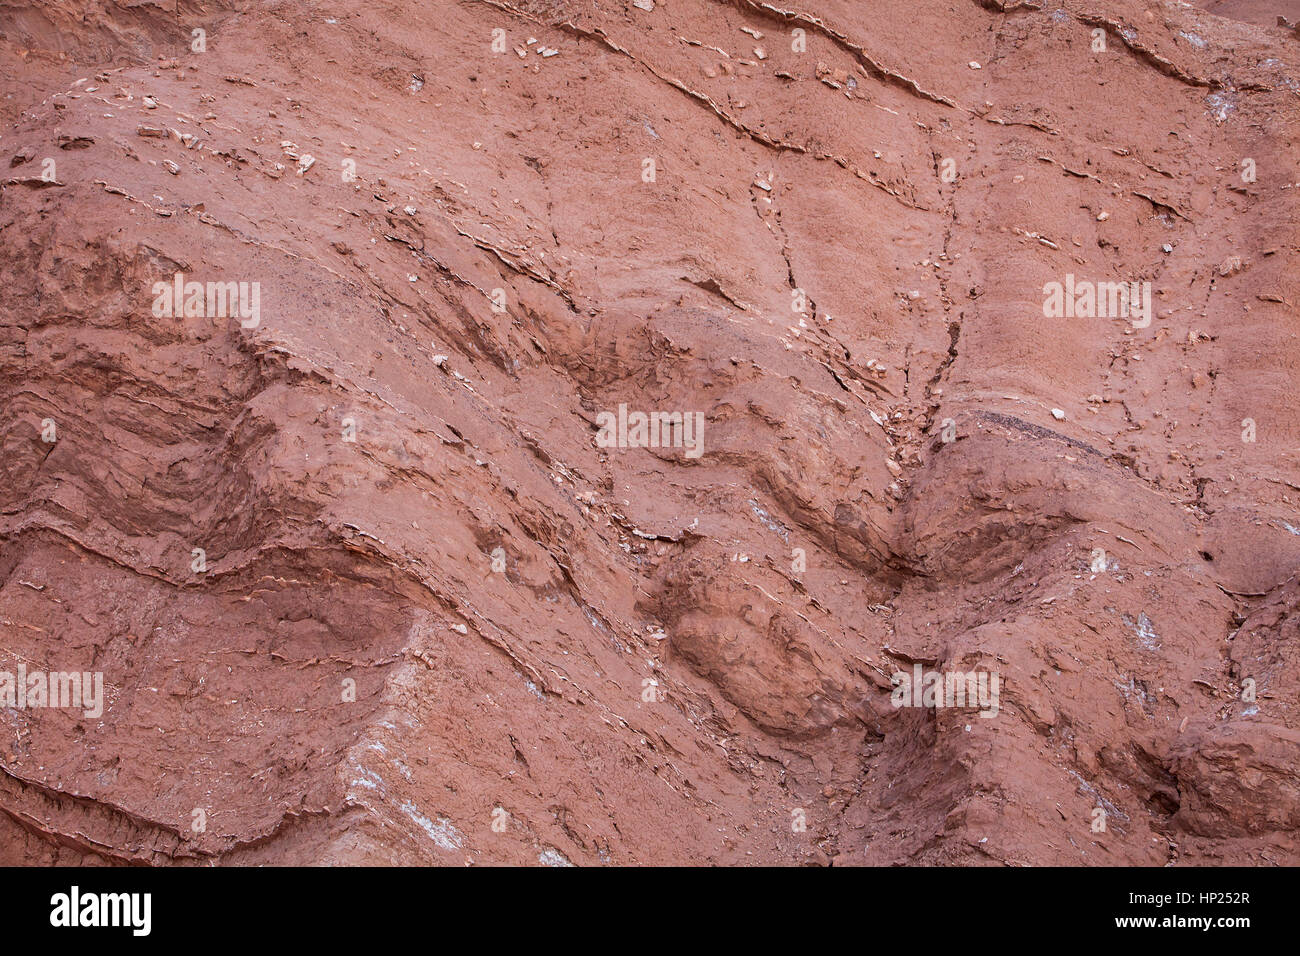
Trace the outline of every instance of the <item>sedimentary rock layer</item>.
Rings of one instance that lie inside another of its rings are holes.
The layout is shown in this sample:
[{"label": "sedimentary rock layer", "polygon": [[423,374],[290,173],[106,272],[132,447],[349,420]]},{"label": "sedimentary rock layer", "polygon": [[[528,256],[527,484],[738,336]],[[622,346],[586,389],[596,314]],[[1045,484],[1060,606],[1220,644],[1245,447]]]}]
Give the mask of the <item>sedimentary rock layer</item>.
[{"label": "sedimentary rock layer", "polygon": [[[1300,802],[1296,605],[1300,600],[1300,431],[1295,412],[1300,176],[1300,39],[1258,3],[1231,20],[1178,2],[973,0],[634,0],[308,0],[0,0],[0,671],[102,673],[103,708],[0,703],[0,863],[1029,864],[1296,863]],[[991,706],[894,706],[913,674],[996,674],[999,700]]]}]

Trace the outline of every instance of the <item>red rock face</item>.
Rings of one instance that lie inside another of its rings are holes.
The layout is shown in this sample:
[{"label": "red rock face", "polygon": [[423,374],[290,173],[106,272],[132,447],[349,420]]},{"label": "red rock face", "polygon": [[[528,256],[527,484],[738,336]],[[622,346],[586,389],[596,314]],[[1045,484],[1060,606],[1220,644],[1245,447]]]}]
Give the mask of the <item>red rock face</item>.
[{"label": "red rock face", "polygon": [[[1300,601],[1300,428],[1295,417],[1300,44],[1274,4],[1219,12],[1138,0],[769,2],[496,0],[469,3],[0,0],[0,409],[0,863],[1027,864],[1296,863],[1300,811],[1297,605]],[[3,693],[19,672],[102,674],[102,706],[41,706]]]}]

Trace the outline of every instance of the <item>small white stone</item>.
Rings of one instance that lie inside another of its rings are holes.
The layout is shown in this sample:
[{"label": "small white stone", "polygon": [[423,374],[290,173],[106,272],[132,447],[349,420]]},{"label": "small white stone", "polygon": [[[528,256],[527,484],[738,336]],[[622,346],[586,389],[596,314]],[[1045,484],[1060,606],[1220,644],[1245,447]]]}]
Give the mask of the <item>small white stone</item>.
[{"label": "small white stone", "polygon": [[1050,410],[1052,415],[1056,420],[1064,420],[1066,417],[1066,413],[1062,410],[1058,408],[1054,408]]}]

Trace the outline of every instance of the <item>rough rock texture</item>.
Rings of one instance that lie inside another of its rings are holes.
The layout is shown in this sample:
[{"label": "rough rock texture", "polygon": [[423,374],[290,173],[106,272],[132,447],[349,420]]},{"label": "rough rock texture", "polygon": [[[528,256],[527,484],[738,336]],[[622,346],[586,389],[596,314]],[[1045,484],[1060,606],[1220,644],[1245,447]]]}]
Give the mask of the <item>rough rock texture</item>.
[{"label": "rough rock texture", "polygon": [[[1205,2],[1229,20],[1178,2],[972,0],[464,0],[0,0],[0,667],[103,672],[104,713],[0,706],[0,863],[554,863],[1115,864],[1300,863],[1300,427],[1295,412],[1300,291],[1300,39],[1274,16],[1297,17],[1296,3]],[[893,707],[890,675],[914,667],[999,673],[1001,710]],[[1152,320],[1044,317],[1044,285],[1067,280],[1151,282]],[[598,425],[619,407],[703,414],[702,450],[600,446]],[[261,319],[155,315],[154,283],[258,282]]]}]

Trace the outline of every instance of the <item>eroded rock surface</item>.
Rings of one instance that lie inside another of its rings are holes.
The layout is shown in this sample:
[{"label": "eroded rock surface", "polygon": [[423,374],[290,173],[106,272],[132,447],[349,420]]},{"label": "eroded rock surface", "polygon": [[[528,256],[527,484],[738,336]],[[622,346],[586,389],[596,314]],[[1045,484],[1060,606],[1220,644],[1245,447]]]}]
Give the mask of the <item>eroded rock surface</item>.
[{"label": "eroded rock surface", "polygon": [[[102,672],[103,710],[0,705],[0,863],[1045,864],[1296,863],[1300,805],[1296,609],[1300,568],[1300,431],[1295,412],[1300,291],[1300,47],[1285,4],[1189,4],[1132,0],[805,0],[785,2],[0,0],[0,409],[0,670]],[[894,706],[896,673],[997,673],[997,710]],[[620,410],[702,416],[698,447],[609,447],[601,429]],[[1045,285],[1149,282],[1148,317],[1104,310],[1048,317]],[[177,272],[185,283],[258,283],[258,308],[234,316],[159,307]]]}]

